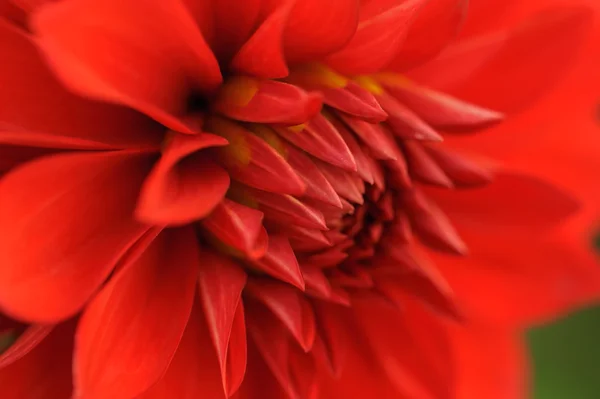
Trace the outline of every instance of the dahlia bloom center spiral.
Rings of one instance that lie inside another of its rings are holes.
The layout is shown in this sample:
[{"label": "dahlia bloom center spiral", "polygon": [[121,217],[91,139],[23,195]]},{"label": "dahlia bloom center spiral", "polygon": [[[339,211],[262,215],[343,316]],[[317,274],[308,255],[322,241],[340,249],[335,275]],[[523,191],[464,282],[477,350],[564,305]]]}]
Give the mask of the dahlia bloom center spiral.
[{"label": "dahlia bloom center spiral", "polygon": [[[239,75],[230,76],[212,97],[199,102],[208,106],[193,111],[197,116],[192,118],[204,131],[201,136],[171,132],[164,143],[162,157],[142,189],[137,215],[141,220],[155,224],[181,224],[199,220],[199,233],[206,244],[240,261],[249,273],[270,276],[295,286],[310,295],[349,306],[349,290],[373,289],[376,269],[385,274],[391,259],[403,265],[395,273],[416,274],[436,288],[411,250],[412,234],[417,234],[429,247],[461,255],[466,254],[467,248],[446,217],[415,185],[415,181],[449,188],[484,185],[491,180],[490,172],[476,163],[444,149],[441,137],[431,125],[470,129],[499,121],[502,115],[417,86],[401,75],[385,74],[349,78],[322,64],[308,64],[294,68],[284,80],[268,80]],[[202,184],[202,207],[178,208],[169,214],[169,200],[194,190],[194,174],[210,180]],[[164,192],[164,178],[157,172],[177,164],[185,171],[178,184]],[[187,175],[193,187],[185,186]]]}]

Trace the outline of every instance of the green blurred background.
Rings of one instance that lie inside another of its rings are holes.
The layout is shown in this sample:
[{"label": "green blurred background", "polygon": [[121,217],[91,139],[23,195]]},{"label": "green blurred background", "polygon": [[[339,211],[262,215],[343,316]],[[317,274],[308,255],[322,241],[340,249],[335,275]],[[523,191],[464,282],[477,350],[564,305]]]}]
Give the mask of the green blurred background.
[{"label": "green blurred background", "polygon": [[[529,348],[534,362],[534,392],[533,399],[600,399],[600,306],[575,313],[551,325],[535,329],[528,333]],[[596,237],[595,245],[600,252],[600,234]]]}]

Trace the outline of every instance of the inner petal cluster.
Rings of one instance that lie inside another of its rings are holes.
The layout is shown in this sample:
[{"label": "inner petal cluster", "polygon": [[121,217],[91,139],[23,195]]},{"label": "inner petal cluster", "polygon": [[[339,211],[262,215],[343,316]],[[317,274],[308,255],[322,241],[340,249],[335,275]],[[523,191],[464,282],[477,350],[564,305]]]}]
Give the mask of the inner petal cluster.
[{"label": "inner petal cluster", "polygon": [[[295,286],[311,296],[347,305],[352,290],[373,288],[377,274],[416,275],[435,290],[436,282],[414,252],[413,235],[430,248],[463,255],[467,248],[444,214],[415,183],[452,188],[482,185],[490,181],[490,172],[473,161],[443,148],[437,128],[470,129],[498,121],[503,116],[419,86],[400,75],[388,74],[348,78],[318,63],[295,68],[284,81],[265,80],[239,75],[228,78],[206,108],[198,110],[197,123],[201,125],[202,135],[169,134],[162,155],[150,177],[161,171],[177,184],[158,187],[151,177],[146,181],[137,215],[157,224],[156,214],[170,202],[181,209],[181,203],[194,205],[177,220],[164,220],[172,224],[198,221],[199,235],[205,244],[238,261],[250,274],[269,276]],[[148,208],[144,196],[166,199]],[[202,198],[191,202],[184,198],[191,193]]]}]

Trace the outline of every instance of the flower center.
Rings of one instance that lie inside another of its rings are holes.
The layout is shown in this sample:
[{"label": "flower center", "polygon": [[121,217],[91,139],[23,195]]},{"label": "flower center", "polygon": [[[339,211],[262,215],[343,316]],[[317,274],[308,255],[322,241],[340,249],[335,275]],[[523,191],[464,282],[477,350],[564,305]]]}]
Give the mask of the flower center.
[{"label": "flower center", "polygon": [[312,295],[340,303],[347,303],[349,290],[373,287],[373,268],[385,268],[391,259],[411,272],[423,272],[409,246],[413,233],[428,247],[464,255],[467,248],[443,213],[427,198],[421,187],[431,185],[452,188],[485,184],[490,180],[489,172],[475,163],[440,146],[442,139],[435,128],[477,127],[500,120],[500,115],[419,86],[398,75],[361,76],[352,79],[316,63],[295,68],[284,81],[264,80],[243,76],[233,76],[227,79],[209,106],[210,112],[204,116],[202,130],[226,139],[228,144],[201,150],[229,174],[231,181],[226,197],[200,224],[203,237],[217,249],[240,260],[251,273],[266,274],[294,285]]}]

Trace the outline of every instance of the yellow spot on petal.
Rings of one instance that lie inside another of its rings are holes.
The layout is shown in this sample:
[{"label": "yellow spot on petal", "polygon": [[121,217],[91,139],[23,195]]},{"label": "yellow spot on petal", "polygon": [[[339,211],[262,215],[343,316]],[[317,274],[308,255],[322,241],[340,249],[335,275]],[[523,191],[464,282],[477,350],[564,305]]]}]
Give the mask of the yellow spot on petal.
[{"label": "yellow spot on petal", "polygon": [[287,129],[295,133],[298,133],[302,132],[305,128],[306,127],[305,124],[298,124],[300,125],[296,125],[287,127]]},{"label": "yellow spot on petal", "polygon": [[274,149],[285,159],[287,159],[287,151],[282,141],[278,135],[270,128],[264,125],[255,124],[249,127],[252,132],[264,140],[268,145]]},{"label": "yellow spot on petal", "polygon": [[232,121],[221,117],[213,116],[207,121],[206,128],[213,133],[223,137],[228,140],[229,145],[221,147],[217,150],[226,164],[230,166],[246,166],[250,164],[252,153],[251,149],[244,136],[246,133],[243,127]]},{"label": "yellow spot on petal", "polygon": [[389,86],[402,87],[408,87],[413,85],[412,81],[405,76],[400,74],[388,73],[381,73],[373,76],[374,79],[382,84]]},{"label": "yellow spot on petal", "polygon": [[359,76],[354,78],[354,81],[363,88],[372,93],[378,95],[383,93],[384,91],[383,89],[376,80],[369,76]]},{"label": "yellow spot on petal", "polygon": [[257,79],[245,76],[235,76],[228,79],[222,86],[219,92],[217,101],[223,101],[239,107],[247,106],[254,97],[258,91],[260,83]]},{"label": "yellow spot on petal", "polygon": [[323,86],[331,88],[343,88],[347,86],[348,82],[347,78],[322,64],[314,63],[306,64],[296,68],[290,73],[290,80],[295,81],[301,84],[304,82],[312,86],[312,85]]}]

